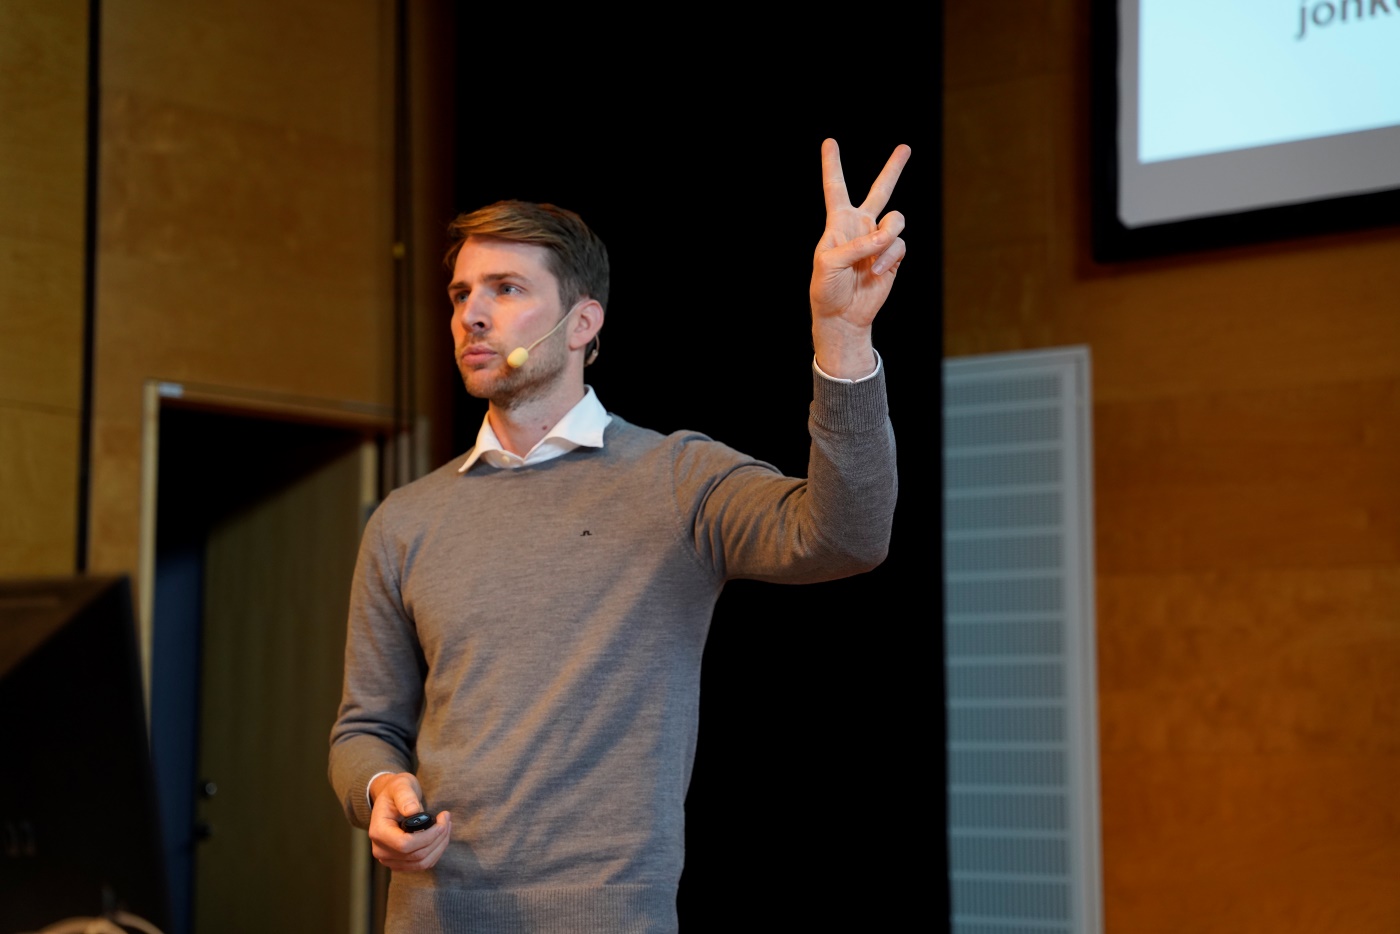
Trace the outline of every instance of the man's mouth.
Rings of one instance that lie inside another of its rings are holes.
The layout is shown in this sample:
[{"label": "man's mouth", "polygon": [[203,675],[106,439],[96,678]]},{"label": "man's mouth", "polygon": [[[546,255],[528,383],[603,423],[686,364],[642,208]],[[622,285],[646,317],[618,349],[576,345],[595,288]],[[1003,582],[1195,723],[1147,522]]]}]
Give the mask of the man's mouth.
[{"label": "man's mouth", "polygon": [[458,360],[467,363],[478,363],[489,359],[498,353],[490,346],[483,344],[473,344],[460,349],[458,353]]}]

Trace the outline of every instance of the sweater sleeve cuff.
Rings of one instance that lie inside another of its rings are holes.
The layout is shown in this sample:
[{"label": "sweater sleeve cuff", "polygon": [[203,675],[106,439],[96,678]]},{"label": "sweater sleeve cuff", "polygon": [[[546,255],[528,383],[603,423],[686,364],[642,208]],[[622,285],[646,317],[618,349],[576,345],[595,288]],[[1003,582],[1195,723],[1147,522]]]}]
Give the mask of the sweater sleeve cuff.
[{"label": "sweater sleeve cuff", "polygon": [[875,372],[859,380],[840,380],[824,376],[814,363],[814,385],[811,415],[814,424],[826,430],[854,432],[872,429],[884,430],[888,423],[885,371],[877,355],[877,364]]}]

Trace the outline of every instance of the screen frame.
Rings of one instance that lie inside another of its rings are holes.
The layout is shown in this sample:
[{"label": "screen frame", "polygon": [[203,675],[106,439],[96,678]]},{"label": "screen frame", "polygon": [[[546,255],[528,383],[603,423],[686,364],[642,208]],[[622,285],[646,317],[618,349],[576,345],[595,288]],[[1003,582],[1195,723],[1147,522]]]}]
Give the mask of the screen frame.
[{"label": "screen frame", "polygon": [[1118,129],[1123,106],[1119,92],[1119,0],[1091,0],[1090,94],[1092,255],[1097,262],[1108,263],[1217,249],[1400,224],[1400,188],[1360,194],[1322,198],[1305,202],[1127,228],[1120,220],[1121,203]]}]

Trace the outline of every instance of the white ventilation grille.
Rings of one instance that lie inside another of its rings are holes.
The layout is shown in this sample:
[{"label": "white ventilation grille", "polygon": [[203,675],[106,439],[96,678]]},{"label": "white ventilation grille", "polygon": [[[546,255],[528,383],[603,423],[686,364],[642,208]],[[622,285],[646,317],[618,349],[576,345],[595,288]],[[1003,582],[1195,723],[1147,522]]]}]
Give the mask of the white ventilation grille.
[{"label": "white ventilation grille", "polygon": [[1086,347],[963,358],[944,362],[945,548],[949,843],[954,934],[1098,934],[1102,929],[1099,845],[1095,684],[1089,359]]}]

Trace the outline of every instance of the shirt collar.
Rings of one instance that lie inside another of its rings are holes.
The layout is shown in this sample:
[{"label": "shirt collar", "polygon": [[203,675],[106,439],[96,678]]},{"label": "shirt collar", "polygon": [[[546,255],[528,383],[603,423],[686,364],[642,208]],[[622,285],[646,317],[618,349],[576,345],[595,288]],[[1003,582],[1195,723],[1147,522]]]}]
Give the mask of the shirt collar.
[{"label": "shirt collar", "polygon": [[464,473],[480,460],[495,468],[511,469],[544,462],[567,453],[579,447],[603,448],[604,430],[612,419],[597,398],[591,386],[586,386],[584,397],[562,417],[546,436],[531,449],[523,458],[504,449],[491,426],[488,418],[484,418],[474,446],[457,472]]}]

